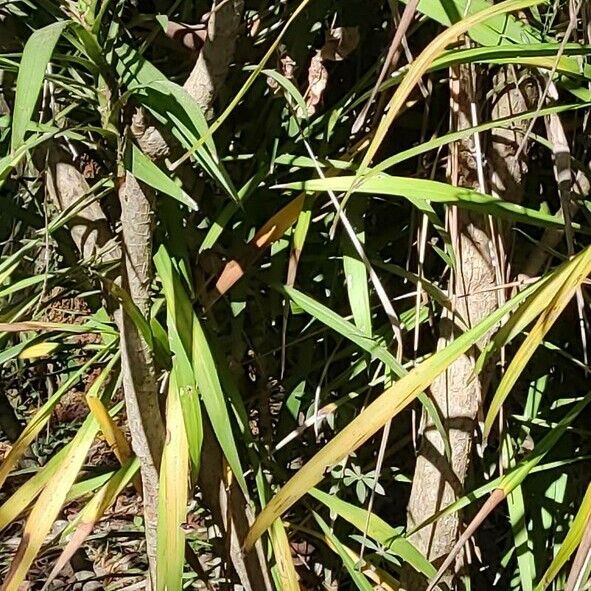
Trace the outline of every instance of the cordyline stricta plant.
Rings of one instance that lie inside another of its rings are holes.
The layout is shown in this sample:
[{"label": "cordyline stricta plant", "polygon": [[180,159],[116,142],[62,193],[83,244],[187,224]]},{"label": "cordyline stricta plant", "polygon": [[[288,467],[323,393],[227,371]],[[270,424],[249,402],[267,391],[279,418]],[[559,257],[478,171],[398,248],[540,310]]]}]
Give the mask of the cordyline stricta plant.
[{"label": "cordyline stricta plant", "polygon": [[141,0],[0,0],[0,590],[5,591],[68,589],[226,590],[467,590],[580,591],[591,585],[591,459],[588,277],[591,273],[591,3],[581,0]]}]

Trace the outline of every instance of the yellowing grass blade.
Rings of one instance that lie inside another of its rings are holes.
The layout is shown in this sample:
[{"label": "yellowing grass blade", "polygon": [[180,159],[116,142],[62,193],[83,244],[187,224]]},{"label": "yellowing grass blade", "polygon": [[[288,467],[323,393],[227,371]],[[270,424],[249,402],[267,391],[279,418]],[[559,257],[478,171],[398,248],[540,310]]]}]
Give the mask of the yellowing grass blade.
[{"label": "yellowing grass blade", "polygon": [[580,254],[569,262],[566,268],[569,272],[564,282],[558,283],[552,281],[550,285],[555,286],[556,294],[546,306],[536,323],[514,357],[503,377],[495,393],[485,420],[484,429],[484,437],[487,437],[501,407],[513,386],[521,374],[524,368],[548,331],[553,325],[573,296],[578,288],[591,271],[591,248],[587,248]]},{"label": "yellowing grass blade", "polygon": [[115,454],[121,465],[125,464],[132,456],[132,453],[128,442],[125,436],[121,430],[115,423],[100,398],[87,394],[86,400],[91,412],[98,422],[105,439]]},{"label": "yellowing grass blade", "polygon": [[[71,389],[93,364],[97,362],[105,354],[104,350],[98,352],[93,358],[86,363],[65,382],[49,399],[37,412],[27,425],[19,438],[15,443],[6,457],[0,466],[0,487],[1,487],[10,471],[20,459],[30,444],[50,418],[53,409],[63,395]],[[112,360],[95,381],[97,388],[102,385],[111,371],[114,360]]]},{"label": "yellowing grass blade", "polygon": [[535,591],[544,591],[555,578],[571,556],[580,543],[583,536],[586,523],[591,519],[591,484],[589,484],[582,502],[569,530],[558,552],[535,589]]},{"label": "yellowing grass blade", "polygon": [[20,352],[18,356],[20,359],[27,360],[48,356],[60,346],[60,343],[51,342],[47,341],[48,342],[41,342],[37,343],[25,348],[24,350]]},{"label": "yellowing grass blade", "polygon": [[156,591],[177,591],[181,589],[185,550],[185,536],[182,525],[186,518],[188,479],[189,453],[179,389],[177,383],[176,369],[174,365],[171,373],[167,400],[166,421],[166,440],[162,457],[160,480],[158,515],[157,559],[157,580]]},{"label": "yellowing grass blade", "polygon": [[398,115],[412,91],[435,59],[440,56],[448,45],[455,42],[473,26],[499,15],[533,6],[541,3],[546,0],[507,0],[498,4],[469,16],[452,25],[435,38],[422,52],[413,63],[408,72],[389,102],[386,114],[380,123],[364,157],[360,169],[360,173],[365,171],[374,157],[385,137],[392,123]]},{"label": "yellowing grass blade", "polygon": [[283,522],[278,518],[272,525],[270,529],[270,536],[276,561],[277,571],[280,587],[284,591],[300,591],[298,578],[293,561],[288,537]]},{"label": "yellowing grass blade", "polygon": [[120,493],[138,473],[139,467],[139,461],[135,458],[127,461],[94,496],[78,515],[75,521],[70,524],[63,533],[62,537],[75,528],[75,532],[60,555],[41,590],[47,590],[51,583],[82,545],[108,507],[112,505]]},{"label": "yellowing grass blade", "polygon": [[478,358],[475,364],[474,374],[477,375],[486,365],[493,355],[510,342],[513,338],[522,333],[525,328],[539,316],[547,304],[556,293],[558,286],[568,277],[572,270],[568,265],[568,261],[561,265],[550,274],[539,281],[540,286],[512,316],[494,336]]},{"label": "yellowing grass blade", "polygon": [[440,374],[456,359],[488,332],[508,313],[536,289],[536,284],[520,293],[479,324],[462,335],[448,346],[415,368],[386,390],[298,471],[264,508],[255,521],[245,540],[245,548],[249,550],[263,533],[280,516],[321,480],[329,469],[362,445],[411,402]]},{"label": "yellowing grass blade", "polygon": [[583,532],[582,537],[570,570],[564,591],[581,591],[585,588],[589,588],[586,584],[589,578],[589,565],[591,558],[591,519],[588,519]]},{"label": "yellowing grass blade", "polygon": [[92,419],[83,425],[75,436],[67,453],[62,460],[58,468],[43,490],[33,508],[24,528],[21,541],[7,576],[2,587],[2,591],[18,591],[33,561],[36,556],[60,511],[65,499],[81,468],[90,447],[98,431],[98,423]]},{"label": "yellowing grass blade", "polygon": [[[132,451],[125,435],[114,421],[102,401],[91,388],[86,396],[86,400],[91,412],[98,422],[102,433],[122,467],[128,463],[133,456]],[[138,473],[134,478],[134,485],[138,494],[142,494],[141,478]]]}]

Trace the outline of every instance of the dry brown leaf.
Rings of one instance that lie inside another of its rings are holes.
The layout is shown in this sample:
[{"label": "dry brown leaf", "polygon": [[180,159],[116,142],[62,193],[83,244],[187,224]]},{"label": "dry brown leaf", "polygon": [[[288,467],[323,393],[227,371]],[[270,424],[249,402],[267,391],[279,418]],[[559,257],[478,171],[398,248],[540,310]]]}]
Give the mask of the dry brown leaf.
[{"label": "dry brown leaf", "polygon": [[318,50],[312,59],[310,65],[308,73],[308,90],[306,94],[306,103],[308,111],[308,115],[311,116],[315,114],[317,109],[318,104],[322,101],[323,94],[326,88],[328,80],[328,73],[323,63],[322,50]]},{"label": "dry brown leaf", "polygon": [[284,77],[290,80],[294,80],[295,74],[296,62],[288,54],[284,54],[279,60],[280,64],[280,70]]},{"label": "dry brown leaf", "polygon": [[356,25],[355,27],[338,27],[331,29],[326,32],[325,43],[320,51],[323,59],[334,61],[341,61],[347,58],[357,47],[360,40],[359,30]]}]

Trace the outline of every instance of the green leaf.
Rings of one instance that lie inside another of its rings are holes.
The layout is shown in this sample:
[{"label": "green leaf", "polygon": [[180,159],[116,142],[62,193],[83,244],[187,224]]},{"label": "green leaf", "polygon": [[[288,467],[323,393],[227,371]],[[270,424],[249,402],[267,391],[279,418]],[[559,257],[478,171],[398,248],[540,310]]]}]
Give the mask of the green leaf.
[{"label": "green leaf", "polygon": [[173,306],[175,322],[168,327],[172,331],[171,349],[183,364],[190,364],[197,389],[210,420],[215,434],[228,463],[244,493],[248,496],[247,489],[234,436],[227,402],[222,388],[218,371],[204,331],[198,318],[193,310],[185,289],[173,267],[172,260],[163,245],[154,257],[155,265],[163,285],[167,306]]},{"label": "green leaf", "polygon": [[196,202],[178,185],[132,142],[128,142],[124,159],[124,163],[125,169],[131,173],[137,179],[145,183],[155,189],[175,199],[188,207],[192,210],[198,210]]},{"label": "green leaf", "polygon": [[395,529],[375,514],[371,513],[368,520],[368,512],[364,509],[343,501],[336,496],[328,494],[313,487],[308,494],[324,504],[332,511],[362,532],[367,529],[367,535],[375,540],[409,564],[416,570],[428,577],[434,576],[436,572],[435,568],[411,542],[401,535],[401,528]]},{"label": "green leaf", "polygon": [[[327,191],[378,194],[407,198],[417,208],[422,203],[440,203],[448,205],[456,205],[465,209],[510,220],[537,226],[556,228],[562,228],[564,223],[552,215],[532,209],[466,188],[457,187],[441,182],[421,179],[391,176],[383,173],[371,174],[368,178],[346,177],[336,177],[295,182],[277,186],[277,188],[284,188],[314,192]],[[580,225],[572,224],[573,228],[582,231]],[[586,229],[584,233],[589,233]]]},{"label": "green leaf", "polygon": [[365,576],[362,572],[360,572],[350,556],[341,543],[321,517],[314,511],[313,515],[320,526],[324,534],[341,558],[346,569],[357,588],[361,591],[374,591],[374,587]]},{"label": "green leaf", "polygon": [[58,40],[71,21],[64,20],[49,25],[34,32],[28,40],[24,48],[18,75],[14,105],[11,144],[11,150],[13,154],[23,145],[27,128],[31,122],[34,110],[41,91],[46,69]]}]

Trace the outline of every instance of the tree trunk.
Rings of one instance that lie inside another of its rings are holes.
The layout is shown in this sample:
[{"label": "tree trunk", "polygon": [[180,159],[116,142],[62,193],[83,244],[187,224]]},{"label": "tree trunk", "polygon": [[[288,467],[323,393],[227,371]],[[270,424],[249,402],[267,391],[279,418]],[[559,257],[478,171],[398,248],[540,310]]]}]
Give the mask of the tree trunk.
[{"label": "tree trunk", "polygon": [[[156,580],[158,484],[160,463],[164,441],[164,424],[160,413],[156,375],[152,352],[132,319],[121,308],[116,315],[120,332],[123,387],[133,449],[140,461],[143,491],[144,518],[150,578],[154,589]],[[122,286],[129,294],[144,317],[149,321],[151,304],[150,289],[152,278],[152,241],[153,193],[143,186],[128,172],[119,189],[121,206],[122,244]]]},{"label": "tree trunk", "polygon": [[[478,410],[486,390],[488,380],[486,372],[474,379],[473,372],[475,356],[490,338],[487,334],[473,350],[457,359],[431,386],[431,395],[442,415],[451,453],[451,463],[446,456],[443,438],[433,424],[426,416],[408,507],[408,528],[412,529],[463,495],[463,487],[469,464]],[[505,267],[503,231],[490,220],[476,214],[454,208],[449,211],[449,222],[457,265],[448,284],[450,298],[454,304],[456,317],[445,311],[440,322],[438,350],[446,347],[461,331],[457,315],[470,327],[477,324],[497,308],[502,291],[495,289],[504,276],[499,270]],[[512,201],[521,200],[522,179],[526,171],[524,157],[516,159],[515,155],[522,136],[511,130],[499,129],[492,134],[488,157],[491,168],[489,176],[492,192]],[[460,536],[460,514],[453,513],[418,531],[410,538],[417,548],[436,564],[442,562]],[[471,91],[477,84],[471,67],[465,65],[455,69],[451,79],[452,127],[458,130],[472,126],[471,103],[476,100]],[[475,139],[469,138],[450,146],[450,180],[454,185],[480,189],[479,175],[477,153]],[[495,80],[495,88],[501,89],[493,107],[492,118],[496,119],[525,110],[526,106],[521,90],[509,81],[502,70]],[[403,571],[402,589],[416,591],[425,588],[425,580],[407,566]],[[444,581],[453,588],[454,573],[448,573]]]},{"label": "tree trunk", "polygon": [[[159,471],[165,431],[159,407],[157,377],[152,352],[133,321],[121,307],[113,313],[119,330],[121,343],[123,388],[133,448],[140,461],[142,479],[145,526],[149,572],[147,584],[156,587],[156,545]],[[119,193],[122,235],[121,251],[117,246],[110,250],[105,260],[122,259],[121,284],[145,318],[149,321],[151,304],[150,287],[152,280],[152,240],[154,195],[152,190],[140,183],[130,173],[125,173],[120,180]],[[204,46],[185,85],[186,90],[195,98],[204,112],[209,112],[224,81],[233,56],[236,38],[242,17],[244,5],[242,0],[224,0],[213,4]],[[56,206],[63,210],[78,200],[89,191],[88,183],[74,165],[70,163],[68,155],[62,152],[52,153],[47,181],[48,190]],[[81,210],[68,226],[83,259],[94,255],[113,237],[106,217],[99,203],[94,202]],[[143,111],[139,110],[134,117],[130,127],[134,139],[146,154],[155,161],[169,154],[169,147],[158,129],[146,124]],[[236,483],[232,482],[227,492],[223,486],[219,497],[211,502],[218,507],[227,507],[226,495],[235,495]],[[238,551],[239,543],[237,538],[229,558],[236,564],[243,564]],[[260,564],[256,569],[263,576]]]}]

